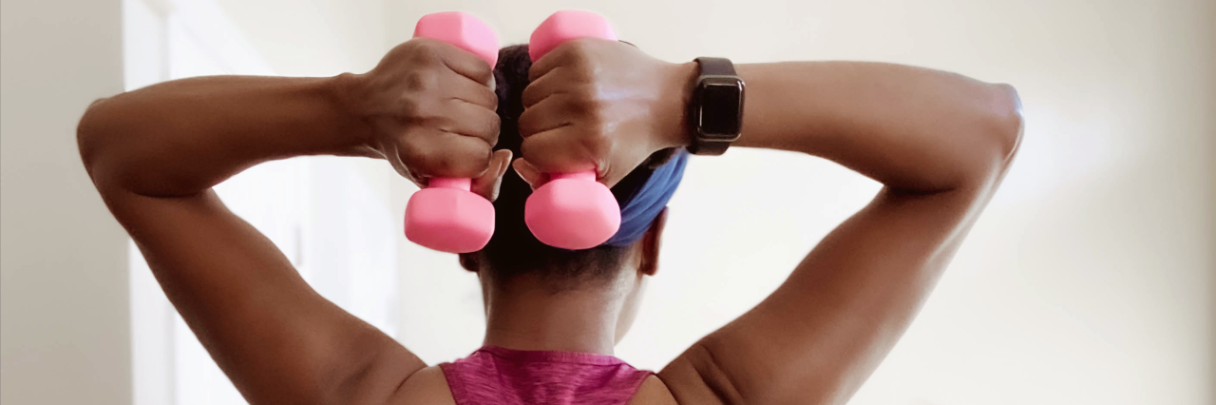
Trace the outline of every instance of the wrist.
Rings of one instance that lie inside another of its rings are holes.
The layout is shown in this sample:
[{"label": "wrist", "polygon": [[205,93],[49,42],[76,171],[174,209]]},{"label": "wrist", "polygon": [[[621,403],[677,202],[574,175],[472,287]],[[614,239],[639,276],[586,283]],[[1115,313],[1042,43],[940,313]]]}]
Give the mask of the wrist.
[{"label": "wrist", "polygon": [[364,89],[366,88],[364,76],[350,73],[344,73],[325,80],[323,85],[325,93],[333,106],[335,112],[339,130],[337,135],[341,140],[342,150],[333,152],[335,155],[352,156],[382,157],[376,143],[374,127],[361,101],[366,99]]},{"label": "wrist", "polygon": [[686,147],[691,144],[693,136],[688,116],[690,102],[694,85],[699,71],[697,63],[693,62],[684,63],[670,64],[665,82],[666,84],[663,111],[659,112],[663,118],[663,128],[659,131],[663,148],[675,148]]}]

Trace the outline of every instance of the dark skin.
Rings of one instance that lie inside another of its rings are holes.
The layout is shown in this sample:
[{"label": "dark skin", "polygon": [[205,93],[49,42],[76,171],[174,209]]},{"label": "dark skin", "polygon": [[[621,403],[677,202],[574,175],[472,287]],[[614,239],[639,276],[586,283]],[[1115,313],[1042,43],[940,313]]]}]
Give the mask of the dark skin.
[{"label": "dark skin", "polygon": [[[80,123],[79,140],[83,160],[108,207],[136,241],[173,304],[234,384],[251,403],[417,404],[454,403],[442,375],[392,339],[314,293],[270,241],[224,207],[210,187],[248,167],[272,159],[321,154],[385,158],[403,175],[421,184],[432,176],[475,177],[475,190],[491,200],[512,156],[491,150],[499,132],[488,64],[449,45],[417,38],[396,48],[370,73],[318,79],[247,77],[211,77],[168,82],[94,103]],[[825,237],[770,297],[738,319],[698,342],[642,385],[631,404],[844,403],[866,379],[905,330],[1007,170],[1021,136],[1020,108],[1013,89],[938,71],[876,63],[806,62],[738,65],[748,89],[742,139],[735,146],[790,150],[833,160],[885,185],[872,202]],[[630,46],[608,41],[578,40],[560,46],[533,65],[520,124],[525,143],[515,170],[535,187],[546,180],[543,172],[596,168],[603,182],[612,186],[653,152],[689,143],[682,116],[695,65],[663,63]],[[646,277],[656,274],[662,215],[608,282],[555,294],[538,280],[523,275],[500,285],[476,254],[462,257],[462,263],[481,277],[487,310],[486,344],[525,350],[568,350],[609,354],[632,320]]]}]

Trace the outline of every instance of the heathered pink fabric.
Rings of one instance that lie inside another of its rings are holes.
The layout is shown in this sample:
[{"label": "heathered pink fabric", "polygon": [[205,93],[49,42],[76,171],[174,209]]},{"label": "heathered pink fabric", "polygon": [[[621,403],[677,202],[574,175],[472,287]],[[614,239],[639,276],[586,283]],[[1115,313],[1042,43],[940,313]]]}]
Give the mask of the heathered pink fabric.
[{"label": "heathered pink fabric", "polygon": [[486,346],[467,357],[441,366],[456,403],[460,405],[532,405],[536,404],[557,405],[577,404],[584,405],[621,405],[627,403],[651,372],[636,369],[616,357],[586,353],[543,351],[522,351]]}]

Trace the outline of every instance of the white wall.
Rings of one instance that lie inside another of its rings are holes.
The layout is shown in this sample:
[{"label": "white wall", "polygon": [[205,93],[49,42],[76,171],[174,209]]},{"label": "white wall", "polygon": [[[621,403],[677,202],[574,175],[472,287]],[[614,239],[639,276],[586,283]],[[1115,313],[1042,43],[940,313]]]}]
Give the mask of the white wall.
[{"label": "white wall", "polygon": [[32,0],[3,0],[0,4],[0,174],[0,374],[0,401],[7,405],[88,403],[93,404],[130,404],[131,390],[125,233],[109,215],[85,173],[76,151],[75,125],[90,101],[122,91],[121,15],[120,0],[77,1],[67,8],[60,2]]},{"label": "white wall", "polygon": [[224,10],[227,16],[242,29],[243,33],[277,73],[292,76],[324,76],[347,72],[363,72],[371,69],[384,53],[384,20],[382,16],[383,0],[215,0]]},{"label": "white wall", "polygon": [[[384,0],[214,0],[223,10],[226,17],[239,27],[243,38],[247,39],[277,74],[288,76],[331,76],[346,72],[363,73],[373,68],[391,47],[384,41],[386,27],[394,22],[384,17]],[[365,159],[352,159],[353,163],[370,184],[376,185],[380,204],[395,210],[403,209],[390,205],[390,185],[398,176],[390,170],[383,170],[382,162]]]},{"label": "white wall", "polygon": [[[1216,76],[1216,6],[1205,0],[1131,1],[1032,0],[1017,2],[950,0],[904,1],[539,1],[519,2],[387,0],[386,19],[412,22],[425,13],[453,9],[472,12],[496,27],[504,43],[521,43],[542,19],[559,8],[586,8],[609,16],[619,36],[666,60],[681,61],[704,55],[723,55],[740,62],[835,59],[874,60],[927,66],[1018,86],[1025,104],[1026,138],[1017,163],[913,327],[852,403],[856,404],[1154,404],[1205,405],[1213,402],[1216,270],[1216,172],[1208,161],[1216,156]],[[675,201],[664,245],[663,268],[653,282],[635,329],[618,348],[619,355],[637,365],[656,369],[701,336],[745,311],[774,288],[815,241],[868,200],[878,185],[829,163],[784,153],[735,150],[723,158],[695,158]],[[402,340],[430,363],[465,355],[480,342],[482,316],[474,278],[459,269],[454,259],[402,243]],[[387,25],[390,44],[409,37],[411,24]],[[713,226],[697,223],[719,210],[738,213]],[[412,188],[397,182],[398,205]],[[787,174],[776,180],[760,177],[775,172]]]}]

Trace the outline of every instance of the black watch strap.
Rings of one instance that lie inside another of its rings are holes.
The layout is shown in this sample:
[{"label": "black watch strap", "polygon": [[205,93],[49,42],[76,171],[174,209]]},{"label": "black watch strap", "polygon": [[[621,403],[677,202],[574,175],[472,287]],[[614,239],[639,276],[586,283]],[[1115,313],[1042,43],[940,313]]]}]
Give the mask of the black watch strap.
[{"label": "black watch strap", "polygon": [[[734,141],[733,139],[714,139],[704,136],[701,125],[696,121],[701,119],[699,112],[703,111],[701,103],[708,101],[702,94],[694,94],[691,107],[693,111],[688,115],[694,122],[689,123],[693,132],[693,139],[687,149],[690,153],[701,155],[722,155]],[[698,81],[695,85],[700,88],[701,82],[707,78],[712,76],[738,78],[732,62],[727,58],[705,57],[695,58],[700,70]]]},{"label": "black watch strap", "polygon": [[700,65],[700,75],[703,76],[709,75],[726,76],[737,76],[737,75],[732,62],[728,58],[706,57],[699,57],[694,60]]},{"label": "black watch strap", "polygon": [[701,155],[716,156],[724,154],[726,150],[730,147],[733,142],[729,141],[716,141],[694,138],[693,142],[686,147],[686,150],[690,153],[696,155]]}]

